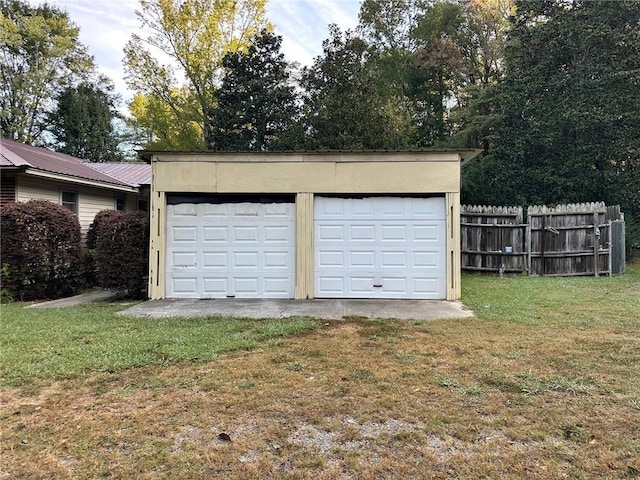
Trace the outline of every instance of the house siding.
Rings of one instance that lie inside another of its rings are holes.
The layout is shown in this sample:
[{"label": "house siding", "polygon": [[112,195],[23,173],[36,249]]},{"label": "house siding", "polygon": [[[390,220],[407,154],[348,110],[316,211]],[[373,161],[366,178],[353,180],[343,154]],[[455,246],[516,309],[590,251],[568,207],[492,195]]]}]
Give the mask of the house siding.
[{"label": "house siding", "polygon": [[[83,237],[84,238],[96,214],[101,211],[107,209],[115,209],[115,201],[117,194],[111,191],[106,190],[102,194],[98,189],[84,187],[68,183],[20,177],[18,177],[16,186],[17,194],[17,201],[25,202],[34,199],[43,199],[60,205],[60,192],[63,190],[78,192],[78,217],[80,224]],[[127,210],[137,203],[137,196],[123,193],[122,196],[126,195],[127,199]]]},{"label": "house siding", "polygon": [[10,177],[3,175],[0,179],[0,205],[4,205],[10,203],[14,203],[16,200],[16,181],[15,177]]}]

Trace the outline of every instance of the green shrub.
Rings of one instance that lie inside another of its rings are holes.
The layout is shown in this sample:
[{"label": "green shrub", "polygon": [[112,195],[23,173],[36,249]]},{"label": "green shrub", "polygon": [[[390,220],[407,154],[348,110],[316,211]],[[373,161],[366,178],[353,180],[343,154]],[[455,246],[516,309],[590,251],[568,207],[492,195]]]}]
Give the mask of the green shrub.
[{"label": "green shrub", "polygon": [[94,221],[93,230],[95,237],[95,260],[98,282],[100,286],[113,290],[125,296],[135,298],[146,298],[147,286],[149,235],[149,220],[147,212],[114,212],[108,213],[100,212]]},{"label": "green shrub", "polygon": [[24,300],[55,298],[76,293],[83,284],[82,271],[82,256],[80,227],[77,217],[66,208],[45,200],[32,200],[25,203],[16,203],[3,206],[0,216],[1,244],[3,270],[2,279],[2,288],[15,299]]}]

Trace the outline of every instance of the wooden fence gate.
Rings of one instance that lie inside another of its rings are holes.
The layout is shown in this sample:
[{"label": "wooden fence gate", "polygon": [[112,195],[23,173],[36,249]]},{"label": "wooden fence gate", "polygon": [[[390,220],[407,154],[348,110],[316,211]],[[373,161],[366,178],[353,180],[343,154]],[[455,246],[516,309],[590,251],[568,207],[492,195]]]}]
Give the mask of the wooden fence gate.
[{"label": "wooden fence gate", "polygon": [[534,276],[610,275],[624,272],[624,217],[618,206],[608,207],[600,203],[562,205],[552,208],[545,206],[532,206],[527,209],[527,223],[523,222],[523,207],[461,206],[461,238],[462,268],[469,271],[526,272]]}]

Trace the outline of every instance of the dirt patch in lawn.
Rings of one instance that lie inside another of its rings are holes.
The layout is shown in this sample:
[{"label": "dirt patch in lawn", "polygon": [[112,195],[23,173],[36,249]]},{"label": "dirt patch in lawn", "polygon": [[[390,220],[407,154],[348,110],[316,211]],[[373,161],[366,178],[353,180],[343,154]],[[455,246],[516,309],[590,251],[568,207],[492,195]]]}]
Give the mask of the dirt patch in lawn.
[{"label": "dirt patch in lawn", "polygon": [[638,475],[640,448],[637,420],[640,413],[637,359],[638,338],[627,332],[602,327],[586,331],[551,326],[543,329],[525,325],[505,325],[471,319],[452,322],[417,323],[394,321],[327,322],[322,329],[258,350],[227,355],[211,362],[131,369],[115,373],[96,373],[57,382],[39,390],[2,390],[0,478],[152,478],[193,479],[218,478],[364,479],[385,478],[631,478]]}]

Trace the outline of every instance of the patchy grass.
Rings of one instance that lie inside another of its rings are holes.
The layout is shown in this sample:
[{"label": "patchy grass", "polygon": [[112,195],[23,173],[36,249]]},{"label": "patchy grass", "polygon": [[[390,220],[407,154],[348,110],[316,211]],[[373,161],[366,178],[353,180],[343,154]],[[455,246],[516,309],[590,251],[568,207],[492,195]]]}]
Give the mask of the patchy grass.
[{"label": "patchy grass", "polygon": [[114,315],[124,307],[115,304],[101,303],[69,308],[26,309],[19,303],[2,305],[2,335],[0,339],[0,382],[5,385],[16,386],[65,377],[73,377],[93,371],[113,372],[141,366],[210,361],[227,352],[252,349],[286,335],[317,327],[317,323],[309,319],[273,319],[261,321],[216,317],[192,319],[177,318],[165,319],[132,318]]},{"label": "patchy grass", "polygon": [[[623,277],[565,279],[471,276],[463,277],[464,301],[478,317],[455,321],[422,322],[347,320],[325,322],[315,331],[287,337],[278,336],[226,354],[217,353],[209,358],[171,355],[161,361],[152,356],[127,368],[82,368],[62,378],[20,377],[21,387],[6,386],[0,393],[1,417],[0,478],[158,478],[192,479],[221,478],[328,479],[431,478],[638,478],[640,469],[640,264],[634,264]],[[147,334],[158,343],[189,329],[191,321],[166,321]],[[35,325],[22,331],[45,349],[47,335],[37,333]],[[113,336],[122,332],[121,322],[132,321],[106,314]],[[224,319],[193,321],[194,331],[205,331]],[[35,378],[42,388],[32,391],[26,378]],[[242,332],[252,331],[260,322],[247,322]],[[3,341],[8,326],[3,306]],[[60,335],[53,330],[51,343]]]}]

